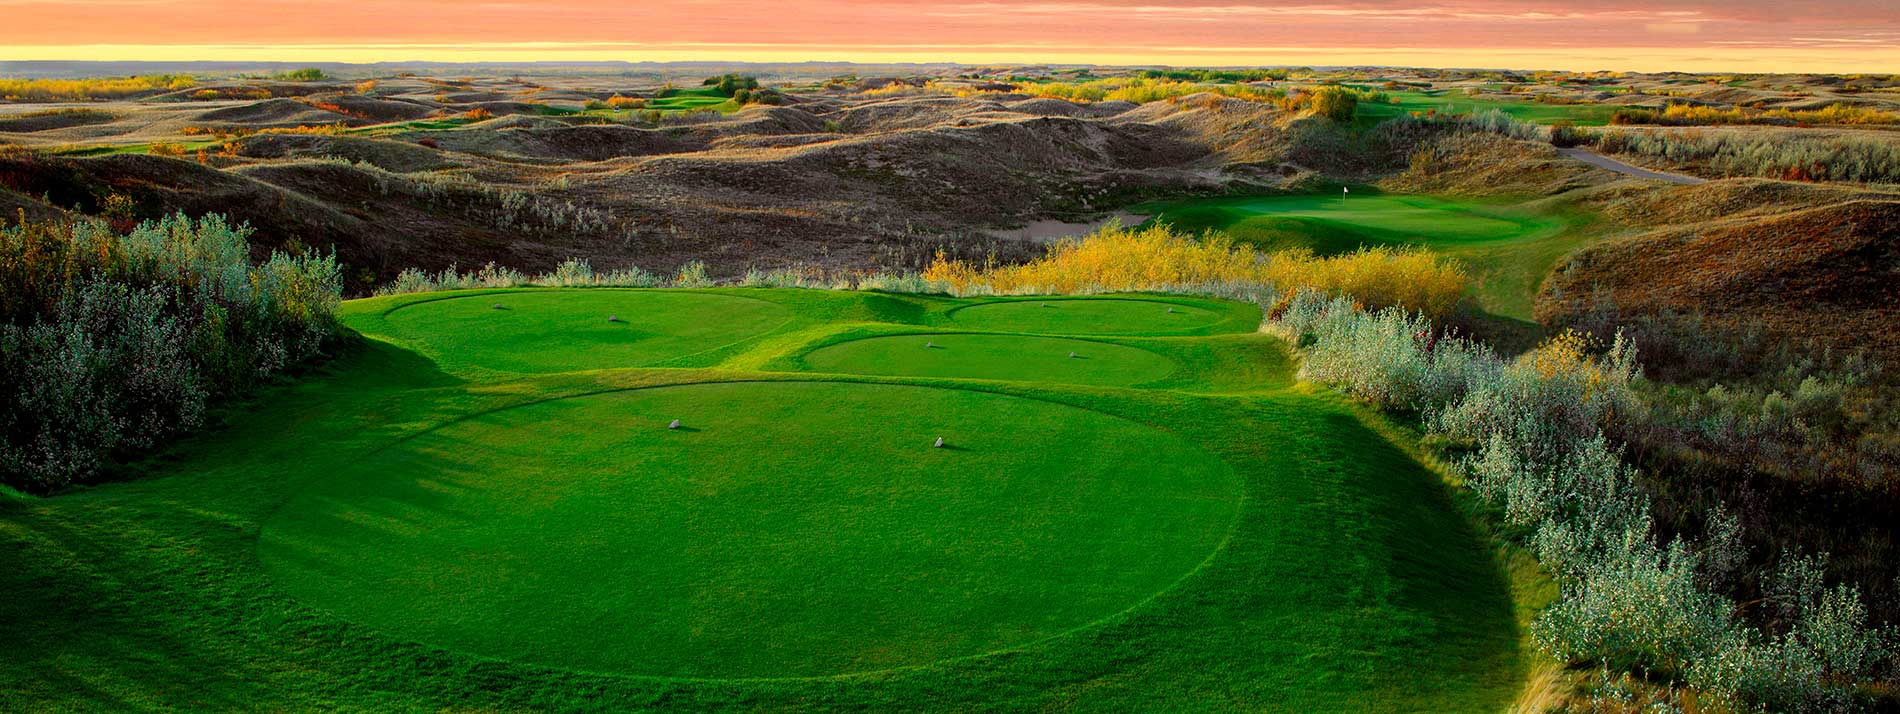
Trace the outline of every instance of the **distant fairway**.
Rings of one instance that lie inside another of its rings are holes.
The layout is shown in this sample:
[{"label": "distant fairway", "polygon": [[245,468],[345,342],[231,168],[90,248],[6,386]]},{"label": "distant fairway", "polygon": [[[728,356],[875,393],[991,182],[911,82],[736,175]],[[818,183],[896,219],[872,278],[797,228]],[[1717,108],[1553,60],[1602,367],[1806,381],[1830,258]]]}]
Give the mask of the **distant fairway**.
[{"label": "distant fairway", "polygon": [[1414,195],[1328,193],[1324,195],[1207,198],[1151,203],[1135,210],[1188,233],[1221,230],[1240,242],[1264,250],[1307,249],[1325,256],[1373,246],[1420,246],[1464,260],[1478,283],[1476,293],[1486,310],[1526,320],[1531,316],[1532,300],[1541,281],[1557,260],[1581,243],[1574,229],[1588,217],[1514,209],[1507,205]]},{"label": "distant fairway", "polygon": [[0,711],[687,711],[1488,712],[1508,709],[1528,671],[1512,582],[1435,474],[1344,399],[1295,381],[1296,353],[1258,329],[1262,310],[1251,304],[1162,295],[991,299],[808,290],[515,289],[395,296],[345,302],[339,317],[364,336],[323,365],[137,468],[146,475],[46,499],[0,501],[0,616],[9,626],[0,675]]},{"label": "distant fairway", "polygon": [[[456,422],[385,451],[295,499],[267,525],[260,546],[266,564],[286,586],[326,608],[422,641],[498,657],[598,671],[693,677],[812,676],[922,664],[1033,641],[1125,609],[1163,589],[1207,557],[1231,525],[1239,489],[1221,461],[1167,433],[1073,407],[971,391],[837,383],[735,383],[654,388],[544,402]],[[677,417],[688,430],[664,428]]]},{"label": "distant fairway", "polygon": [[1006,335],[961,334],[938,334],[883,337],[854,340],[818,349],[805,356],[805,360],[815,371],[866,374],[1033,381],[1075,384],[1134,385],[1164,378],[1176,369],[1174,363],[1160,355],[1133,347],[1080,340]]},{"label": "distant fairway", "polygon": [[1357,108],[1361,122],[1372,123],[1417,112],[1462,113],[1476,113],[1496,109],[1521,121],[1539,124],[1566,122],[1579,126],[1602,126],[1608,124],[1611,116],[1620,106],[1594,103],[1559,104],[1501,98],[1494,95],[1475,97],[1447,90],[1430,92],[1405,91],[1389,92],[1398,102],[1394,104],[1361,102]]}]

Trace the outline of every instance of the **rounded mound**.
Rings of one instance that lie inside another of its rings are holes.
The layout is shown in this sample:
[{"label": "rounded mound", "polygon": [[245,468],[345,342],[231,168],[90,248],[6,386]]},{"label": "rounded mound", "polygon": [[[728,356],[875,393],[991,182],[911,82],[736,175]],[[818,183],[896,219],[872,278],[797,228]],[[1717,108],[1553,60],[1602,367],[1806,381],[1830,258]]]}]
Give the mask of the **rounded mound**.
[{"label": "rounded mound", "polygon": [[298,495],[264,525],[259,558],[283,588],[314,605],[402,637],[489,656],[592,671],[704,679],[821,676],[916,665],[1016,646],[1067,631],[1132,607],[1190,573],[1222,543],[1237,513],[1239,485],[1224,462],[1172,434],[1102,413],[1040,401],[964,390],[825,382],[745,382],[651,388],[542,402],[462,420],[383,450]]},{"label": "rounded mound", "polygon": [[1008,335],[964,334],[930,334],[867,338],[825,346],[804,356],[805,362],[815,370],[834,373],[1029,381],[1114,386],[1131,386],[1161,379],[1174,372],[1175,364],[1166,357],[1139,348],[1073,339]]},{"label": "rounded mound", "polygon": [[715,294],[637,290],[590,289],[586,290],[529,290],[458,297],[416,303],[388,312],[384,321],[393,335],[415,342],[439,358],[513,372],[552,372],[637,366],[718,348],[771,330],[789,319],[789,312],[780,305],[756,299]]},{"label": "rounded mound", "polygon": [[1182,332],[1217,324],[1225,318],[1220,312],[1196,306],[1163,301],[1126,298],[1107,299],[1074,299],[1014,300],[979,304],[954,310],[950,315],[956,323],[970,328],[1012,332],[1089,335],[1163,334]]}]

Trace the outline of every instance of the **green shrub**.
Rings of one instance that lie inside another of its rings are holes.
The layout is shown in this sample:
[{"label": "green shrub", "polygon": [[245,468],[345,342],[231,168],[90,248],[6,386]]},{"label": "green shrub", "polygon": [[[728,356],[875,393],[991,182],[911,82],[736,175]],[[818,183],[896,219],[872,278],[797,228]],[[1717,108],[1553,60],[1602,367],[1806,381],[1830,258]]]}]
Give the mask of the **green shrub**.
[{"label": "green shrub", "polygon": [[1590,144],[1596,142],[1596,137],[1594,133],[1588,130],[1578,128],[1566,122],[1559,122],[1551,125],[1550,130],[1550,143],[1554,146],[1561,148],[1567,148]]},{"label": "green shrub", "polygon": [[262,264],[250,263],[249,227],[232,227],[217,215],[194,220],[181,215],[136,225],[122,238],[101,222],[28,224],[0,230],[0,284],[6,288],[0,311],[0,461],[0,484],[45,493],[91,478],[114,457],[151,448],[170,435],[199,426],[210,400],[237,393],[318,354],[336,332],[332,316],[341,294],[341,269],[330,256],[295,256],[276,251]]},{"label": "green shrub", "polygon": [[1348,89],[1334,86],[1323,86],[1314,91],[1311,98],[1312,107],[1315,113],[1340,123],[1350,122],[1355,118],[1359,99],[1358,94]]},{"label": "green shrub", "polygon": [[1500,511],[1509,532],[1516,533],[1558,580],[1560,596],[1534,621],[1531,634],[1539,647],[1565,663],[1593,665],[1700,692],[1700,705],[1723,711],[1830,712],[1853,710],[1859,689],[1895,672],[1900,639],[1893,628],[1872,627],[1860,592],[1850,585],[1825,586],[1817,559],[1790,555],[1768,580],[1766,602],[1781,612],[1760,625],[1742,618],[1745,609],[1712,587],[1713,574],[1738,566],[1739,524],[1718,512],[1699,547],[1678,538],[1663,545],[1652,521],[1649,489],[1605,437],[1604,428],[1646,418],[1650,411],[1633,387],[1641,377],[1631,345],[1620,337],[1600,356],[1579,333],[1568,333],[1512,361],[1454,336],[1437,333],[1429,322],[1394,308],[1366,313],[1344,298],[1303,291],[1269,310],[1270,327],[1304,347],[1302,374],[1389,409],[1420,411],[1433,440],[1470,451],[1458,464],[1468,487]]}]

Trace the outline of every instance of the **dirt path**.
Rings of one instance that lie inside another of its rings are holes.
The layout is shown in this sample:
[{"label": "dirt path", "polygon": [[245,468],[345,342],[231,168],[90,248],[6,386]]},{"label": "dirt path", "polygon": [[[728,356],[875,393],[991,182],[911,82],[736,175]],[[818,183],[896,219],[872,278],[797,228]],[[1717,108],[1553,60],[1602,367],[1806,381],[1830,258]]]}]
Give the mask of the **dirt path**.
[{"label": "dirt path", "polygon": [[1619,161],[1579,148],[1561,148],[1557,150],[1567,157],[1630,176],[1679,184],[1695,184],[1706,183],[1705,179],[1691,176],[1653,171]]}]

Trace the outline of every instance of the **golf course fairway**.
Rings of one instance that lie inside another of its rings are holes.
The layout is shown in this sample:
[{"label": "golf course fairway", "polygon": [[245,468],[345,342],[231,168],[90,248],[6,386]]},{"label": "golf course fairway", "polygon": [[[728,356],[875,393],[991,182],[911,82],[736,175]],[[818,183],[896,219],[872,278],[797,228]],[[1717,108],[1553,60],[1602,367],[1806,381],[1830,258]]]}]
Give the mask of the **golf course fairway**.
[{"label": "golf course fairway", "polygon": [[1484,309],[1514,318],[1530,319],[1535,293],[1553,264],[1585,241],[1585,229],[1593,218],[1578,213],[1442,197],[1369,193],[1200,198],[1146,204],[1134,210],[1191,235],[1215,229],[1262,251],[1305,249],[1320,255],[1347,253],[1366,247],[1417,246],[1460,259],[1475,280],[1475,294]]},{"label": "golf course fairway", "polygon": [[750,288],[662,290],[524,288],[381,297],[344,302],[339,318],[357,334],[325,364],[215,415],[217,425],[124,469],[110,482],[42,499],[0,493],[0,618],[9,623],[0,674],[0,711],[247,710],[279,711],[1132,712],[1495,712],[1509,709],[1531,673],[1523,619],[1543,592],[1464,519],[1467,505],[1414,453],[1403,432],[1296,376],[1298,352],[1259,329],[1259,306],[1172,295],[972,299],[887,293]]}]

